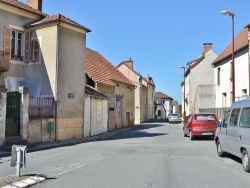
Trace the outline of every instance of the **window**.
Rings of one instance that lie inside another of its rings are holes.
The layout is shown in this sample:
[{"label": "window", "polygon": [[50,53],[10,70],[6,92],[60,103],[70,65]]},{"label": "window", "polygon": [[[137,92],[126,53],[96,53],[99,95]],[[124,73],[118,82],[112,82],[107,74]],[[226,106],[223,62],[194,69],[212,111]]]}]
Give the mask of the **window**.
[{"label": "window", "polygon": [[195,117],[196,121],[215,121],[216,120],[214,115],[210,114],[204,114],[200,115],[196,115]]},{"label": "window", "polygon": [[39,44],[38,40],[34,40],[32,41],[31,52],[31,60],[34,61],[38,61],[39,59]]},{"label": "window", "polygon": [[250,128],[250,108],[244,108],[242,111],[240,119],[240,125],[241,127]]},{"label": "window", "polygon": [[220,68],[217,68],[217,84],[219,87],[220,83]]},{"label": "window", "polygon": [[225,128],[228,126],[229,117],[230,113],[230,111],[228,111],[225,115],[223,120],[222,123],[222,127]]},{"label": "window", "polygon": [[17,59],[22,60],[22,49],[23,33],[19,31],[14,30],[12,29],[11,45],[11,58],[13,59]]},{"label": "window", "polygon": [[146,96],[145,99],[145,104],[148,104],[148,101]]},{"label": "window", "polygon": [[232,126],[237,126],[238,119],[240,111],[240,108],[236,109],[233,109],[231,115],[229,125]]}]

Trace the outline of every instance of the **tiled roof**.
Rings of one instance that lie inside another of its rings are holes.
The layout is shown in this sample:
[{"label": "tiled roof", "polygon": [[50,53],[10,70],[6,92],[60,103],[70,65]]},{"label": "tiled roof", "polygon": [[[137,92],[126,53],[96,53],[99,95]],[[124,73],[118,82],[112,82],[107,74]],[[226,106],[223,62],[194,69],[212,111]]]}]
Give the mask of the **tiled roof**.
[{"label": "tiled roof", "polygon": [[107,98],[107,96],[102,93],[89,85],[85,85],[85,94],[96,97],[105,98]]},{"label": "tiled roof", "polygon": [[86,51],[86,71],[89,76],[96,82],[97,82],[109,85],[115,86],[114,82],[112,80],[123,83],[133,86],[135,86],[130,80],[123,75],[120,71],[116,69],[116,67],[112,64],[105,58],[100,54],[97,52],[87,48]]},{"label": "tiled roof", "polygon": [[57,15],[48,16],[37,22],[32,24],[33,25],[40,24],[48,22],[57,21],[59,20],[72,25],[85,29],[88,32],[90,32],[90,29],[87,28],[68,18],[60,14],[55,14]]},{"label": "tiled roof", "polygon": [[[247,27],[243,29],[237,36],[234,41],[234,50],[236,53],[244,49],[249,45],[248,42],[248,29]],[[225,59],[230,57],[232,54],[232,41],[221,54],[214,60],[213,64],[216,64],[223,60],[225,60]]]},{"label": "tiled roof", "polygon": [[43,16],[46,16],[46,14],[29,6],[28,5],[23,3],[18,0],[0,0],[0,2],[11,5],[18,8],[32,12]]},{"label": "tiled roof", "polygon": [[173,100],[171,97],[161,92],[155,92],[155,98],[162,99],[169,99]]},{"label": "tiled roof", "polygon": [[[141,75],[125,63],[128,61],[123,61],[118,65],[117,66],[118,69],[121,65],[124,65],[128,67],[128,69],[129,69],[133,72],[139,76],[141,76]],[[148,78],[144,78],[143,76],[143,80],[149,84],[153,85],[151,86],[155,86],[155,85],[152,80],[152,77],[150,81],[149,76]]]}]

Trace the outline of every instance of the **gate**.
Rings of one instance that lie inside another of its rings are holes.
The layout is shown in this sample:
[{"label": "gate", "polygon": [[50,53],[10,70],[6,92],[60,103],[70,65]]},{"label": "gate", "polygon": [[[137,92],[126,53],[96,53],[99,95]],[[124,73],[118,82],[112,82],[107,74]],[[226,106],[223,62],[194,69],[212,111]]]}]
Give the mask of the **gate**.
[{"label": "gate", "polygon": [[6,124],[5,135],[6,137],[15,136],[19,136],[20,134],[20,104],[21,94],[17,91],[13,92],[7,92],[7,96],[6,113]]}]

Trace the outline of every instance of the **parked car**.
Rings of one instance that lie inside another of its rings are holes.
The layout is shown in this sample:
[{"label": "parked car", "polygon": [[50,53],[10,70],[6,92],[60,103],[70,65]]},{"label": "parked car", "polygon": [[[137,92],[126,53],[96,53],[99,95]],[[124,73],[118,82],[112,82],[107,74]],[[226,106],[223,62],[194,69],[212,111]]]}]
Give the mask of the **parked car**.
[{"label": "parked car", "polygon": [[242,163],[243,167],[246,172],[250,172],[250,161],[249,157],[250,153],[250,98],[245,100],[241,100],[234,103],[231,106],[224,116],[221,123],[217,123],[218,127],[216,131],[215,140],[218,156],[223,157],[228,153],[229,153],[242,159]]},{"label": "parked car", "polygon": [[182,121],[180,113],[171,113],[168,117],[168,122],[171,123],[181,123]]},{"label": "parked car", "polygon": [[184,122],[183,131],[184,137],[189,136],[190,140],[194,140],[196,136],[203,137],[208,137],[215,136],[216,128],[216,123],[218,120],[217,116],[215,114],[211,113],[192,113],[194,114],[190,114],[186,120]]}]

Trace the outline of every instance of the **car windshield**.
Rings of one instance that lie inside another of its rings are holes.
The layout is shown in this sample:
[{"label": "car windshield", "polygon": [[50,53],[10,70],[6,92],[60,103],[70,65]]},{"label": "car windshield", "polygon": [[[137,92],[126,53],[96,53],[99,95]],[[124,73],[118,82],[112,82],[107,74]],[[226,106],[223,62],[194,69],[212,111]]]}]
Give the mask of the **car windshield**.
[{"label": "car windshield", "polygon": [[196,115],[195,118],[196,121],[205,121],[214,120],[212,121],[216,120],[214,115],[208,114],[204,114],[200,115]]}]

